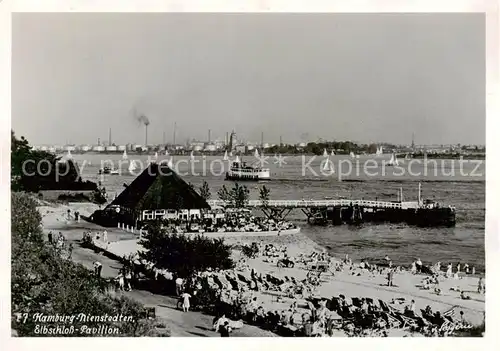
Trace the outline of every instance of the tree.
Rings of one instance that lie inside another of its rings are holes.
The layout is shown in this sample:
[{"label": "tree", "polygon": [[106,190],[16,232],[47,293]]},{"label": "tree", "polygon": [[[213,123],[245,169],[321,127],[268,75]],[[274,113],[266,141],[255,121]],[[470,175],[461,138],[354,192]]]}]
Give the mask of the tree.
[{"label": "tree", "polygon": [[147,227],[147,231],[140,243],[146,250],[140,252],[140,257],[154,264],[160,269],[166,269],[181,277],[186,278],[190,277],[197,272],[205,271],[209,268],[214,269],[230,269],[234,267],[234,263],[231,258],[231,246],[225,245],[223,239],[214,239],[199,235],[194,237],[183,235],[169,234],[161,227],[159,223],[152,223]]},{"label": "tree", "polygon": [[210,199],[211,195],[210,189],[208,183],[205,181],[204,181],[202,186],[199,188],[200,192],[200,196],[206,201],[207,201]]},{"label": "tree", "polygon": [[241,186],[236,182],[233,187],[229,190],[225,185],[217,192],[219,199],[227,203],[227,207],[240,208],[244,208],[248,204],[249,196],[249,189],[245,186]]},{"label": "tree", "polygon": [[77,165],[71,159],[64,162],[59,162],[60,158],[50,152],[34,150],[32,148],[24,137],[17,139],[13,131],[11,131],[11,189],[15,191],[20,191],[37,192],[41,190],[93,190],[97,189],[97,184],[93,182],[88,181],[82,182]]},{"label": "tree", "polygon": [[266,207],[267,207],[269,203],[270,197],[270,189],[263,185],[259,190],[259,198],[262,202],[265,208]]}]

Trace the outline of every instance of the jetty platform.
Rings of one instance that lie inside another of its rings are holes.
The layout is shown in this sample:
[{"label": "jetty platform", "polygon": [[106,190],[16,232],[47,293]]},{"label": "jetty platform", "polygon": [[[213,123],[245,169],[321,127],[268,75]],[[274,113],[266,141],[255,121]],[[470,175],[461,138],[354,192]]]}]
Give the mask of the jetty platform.
[{"label": "jetty platform", "polygon": [[[455,208],[451,206],[443,207],[436,203],[417,201],[397,201],[391,202],[385,201],[340,199],[331,199],[327,200],[251,200],[246,204],[247,208],[259,209],[269,218],[283,220],[295,209],[300,209],[306,216],[309,223],[314,224],[326,224],[330,222],[335,225],[348,224],[357,224],[365,222],[390,222],[394,223],[403,222],[414,225],[425,227],[445,226],[449,227],[455,225],[456,217]],[[212,206],[227,207],[228,203],[222,200],[209,200],[208,204]]]}]

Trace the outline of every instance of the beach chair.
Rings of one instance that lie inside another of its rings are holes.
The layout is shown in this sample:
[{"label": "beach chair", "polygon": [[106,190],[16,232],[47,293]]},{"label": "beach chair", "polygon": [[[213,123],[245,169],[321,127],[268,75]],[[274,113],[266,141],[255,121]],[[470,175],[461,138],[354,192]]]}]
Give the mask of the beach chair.
[{"label": "beach chair", "polygon": [[402,324],[402,322],[389,313],[384,311],[385,312],[381,312],[382,318],[384,318],[391,328],[400,328]]}]

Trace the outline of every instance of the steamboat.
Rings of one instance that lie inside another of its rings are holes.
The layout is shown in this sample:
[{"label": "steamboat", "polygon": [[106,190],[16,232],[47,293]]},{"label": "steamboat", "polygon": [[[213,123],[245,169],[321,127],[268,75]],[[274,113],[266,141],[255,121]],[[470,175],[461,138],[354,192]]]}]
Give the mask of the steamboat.
[{"label": "steamboat", "polygon": [[256,181],[263,180],[270,180],[270,170],[267,168],[254,167],[250,165],[248,165],[244,162],[235,161],[232,164],[228,172],[226,172],[226,180]]}]

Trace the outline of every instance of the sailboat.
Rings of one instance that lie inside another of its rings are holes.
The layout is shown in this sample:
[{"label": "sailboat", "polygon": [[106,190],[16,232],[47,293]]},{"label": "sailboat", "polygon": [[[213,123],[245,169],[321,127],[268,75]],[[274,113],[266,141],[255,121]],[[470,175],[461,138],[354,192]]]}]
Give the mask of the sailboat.
[{"label": "sailboat", "polygon": [[383,150],[382,146],[381,146],[377,148],[376,155],[378,157],[382,155],[383,154]]},{"label": "sailboat", "polygon": [[66,157],[68,159],[72,159],[72,155],[69,149],[68,149]]},{"label": "sailboat", "polygon": [[407,160],[411,159],[410,155],[408,153],[405,155],[405,159]]},{"label": "sailboat", "polygon": [[355,154],[351,151],[350,153],[350,157],[353,158],[355,158]]},{"label": "sailboat", "polygon": [[330,162],[329,157],[327,157],[324,164],[322,168],[323,171],[333,171],[333,167],[331,167],[331,164],[330,166],[331,160]]},{"label": "sailboat", "polygon": [[254,157],[255,156],[257,158],[261,157],[260,156],[258,150],[259,149],[255,149]]},{"label": "sailboat", "polygon": [[191,151],[190,158],[192,161],[195,159],[194,153],[195,152]]},{"label": "sailboat", "polygon": [[168,150],[165,150],[165,156],[169,156]]},{"label": "sailboat", "polygon": [[229,160],[227,151],[225,151],[223,158],[224,161],[228,161]]},{"label": "sailboat", "polygon": [[236,163],[240,163],[239,157],[237,155],[236,158],[234,162]]},{"label": "sailboat", "polygon": [[135,172],[137,169],[138,168],[135,162],[135,160],[131,160],[129,163],[128,171],[131,173]]},{"label": "sailboat", "polygon": [[167,163],[167,166],[172,169],[173,167],[173,161],[171,156]]},{"label": "sailboat", "polygon": [[328,153],[326,149],[324,149],[323,156],[323,157],[327,157],[328,155]]},{"label": "sailboat", "polygon": [[123,161],[124,160],[128,159],[128,156],[125,149],[122,156]]},{"label": "sailboat", "polygon": [[331,156],[335,156],[335,153],[333,149],[331,152]]},{"label": "sailboat", "polygon": [[229,156],[229,157],[233,157],[233,155],[232,151],[230,151]]},{"label": "sailboat", "polygon": [[158,157],[158,152],[155,152],[155,156],[154,156],[156,160]]},{"label": "sailboat", "polygon": [[399,163],[395,154],[393,153],[391,156],[391,158],[387,164],[389,166],[398,166],[399,164]]}]

